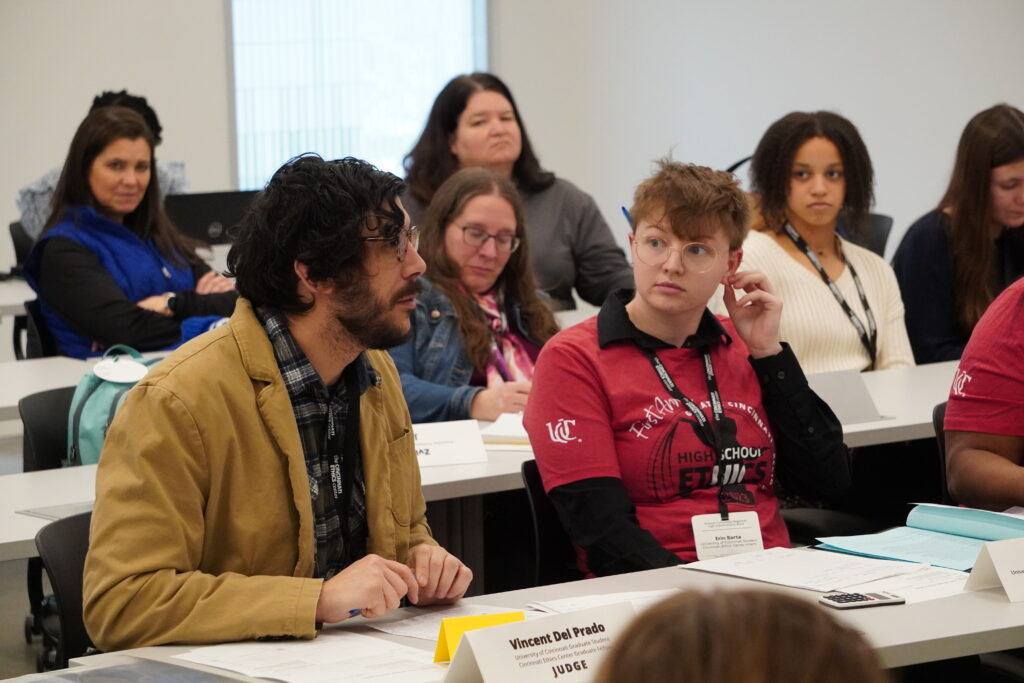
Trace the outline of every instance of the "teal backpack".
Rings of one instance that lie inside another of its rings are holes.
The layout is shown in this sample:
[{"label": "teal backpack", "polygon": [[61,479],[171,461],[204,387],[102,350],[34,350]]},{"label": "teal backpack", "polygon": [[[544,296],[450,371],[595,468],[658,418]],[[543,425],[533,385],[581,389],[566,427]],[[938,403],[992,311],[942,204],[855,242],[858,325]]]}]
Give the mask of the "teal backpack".
[{"label": "teal backpack", "polygon": [[73,397],[68,418],[68,451],[64,466],[73,466],[98,463],[108,428],[127,393],[160,359],[148,359],[132,348],[122,345],[116,345],[109,348],[91,370],[79,382]]}]

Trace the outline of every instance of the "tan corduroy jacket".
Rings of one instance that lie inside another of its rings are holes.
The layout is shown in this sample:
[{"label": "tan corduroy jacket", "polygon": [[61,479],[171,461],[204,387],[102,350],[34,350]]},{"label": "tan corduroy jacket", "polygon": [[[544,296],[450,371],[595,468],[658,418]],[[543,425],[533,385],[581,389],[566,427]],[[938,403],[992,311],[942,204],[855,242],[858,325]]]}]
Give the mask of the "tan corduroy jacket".
[{"label": "tan corduroy jacket", "polygon": [[[241,299],[229,324],[192,340],[154,368],[129,394],[111,427],[100,462],[84,585],[84,620],[95,645],[105,651],[172,642],[221,642],[279,635],[312,638],[315,634],[314,616],[322,581],[314,578],[314,522],[306,466],[292,407],[268,338],[248,302]],[[386,352],[368,351],[368,359],[382,380],[363,394],[360,406],[360,428],[369,533],[367,552],[404,562],[411,546],[434,542],[427,523],[409,417],[396,370]]]}]

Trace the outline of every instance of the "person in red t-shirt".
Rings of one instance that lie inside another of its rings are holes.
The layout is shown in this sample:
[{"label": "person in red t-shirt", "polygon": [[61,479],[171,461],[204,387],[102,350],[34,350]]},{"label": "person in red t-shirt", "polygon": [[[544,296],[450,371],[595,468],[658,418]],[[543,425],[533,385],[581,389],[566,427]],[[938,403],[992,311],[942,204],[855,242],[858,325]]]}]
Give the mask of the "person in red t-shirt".
[{"label": "person in red t-shirt", "polygon": [[[604,575],[666,566],[705,557],[790,544],[775,495],[776,472],[792,492],[819,500],[837,500],[850,485],[849,464],[840,424],[828,406],[811,391],[791,349],[777,338],[782,304],[761,272],[736,273],[749,217],[747,200],[731,174],[662,160],[657,173],[638,187],[630,217],[636,289],[612,293],[597,316],[556,335],[543,349],[536,365],[533,390],[524,418],[544,484],[569,535],[580,550],[581,567],[590,574]],[[705,307],[720,282],[726,284],[725,300],[731,319],[714,317]]]},{"label": "person in red t-shirt", "polygon": [[1024,371],[1024,279],[1019,279],[1002,293],[988,308],[973,331],[953,380],[945,420],[948,486],[954,499],[968,505],[998,510],[1024,505]]}]

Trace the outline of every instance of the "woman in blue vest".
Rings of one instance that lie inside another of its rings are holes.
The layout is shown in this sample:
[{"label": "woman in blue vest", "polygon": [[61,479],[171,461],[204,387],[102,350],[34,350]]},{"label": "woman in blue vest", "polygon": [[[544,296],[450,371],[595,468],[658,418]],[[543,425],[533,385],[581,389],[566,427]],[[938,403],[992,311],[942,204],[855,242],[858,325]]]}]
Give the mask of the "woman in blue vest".
[{"label": "woman in blue vest", "polygon": [[40,297],[40,306],[46,324],[64,355],[81,358],[97,355],[112,344],[126,344],[141,350],[172,349],[231,313],[237,296],[231,281],[214,272],[195,254],[195,243],[180,235],[163,212],[155,173],[154,136],[140,115],[125,107],[112,106],[94,110],[81,123],[73,139],[54,196],[53,212],[26,265],[27,280]]}]

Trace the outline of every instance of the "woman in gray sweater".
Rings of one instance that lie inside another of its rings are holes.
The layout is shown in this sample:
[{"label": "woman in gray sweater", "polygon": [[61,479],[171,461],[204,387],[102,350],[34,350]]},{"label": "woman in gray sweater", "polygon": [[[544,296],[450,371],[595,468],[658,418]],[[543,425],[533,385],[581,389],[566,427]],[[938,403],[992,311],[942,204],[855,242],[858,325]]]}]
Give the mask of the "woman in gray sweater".
[{"label": "woman in gray sweater", "polygon": [[574,309],[573,288],[584,301],[599,306],[610,291],[633,286],[632,271],[592,197],[568,181],[542,169],[534,153],[511,92],[501,80],[489,73],[474,73],[453,78],[436,97],[421,136],[405,160],[409,188],[402,201],[415,222],[421,219],[436,190],[453,172],[466,167],[488,167],[513,180],[522,197],[526,227],[531,245],[533,267],[541,288],[549,294],[556,309]]}]

